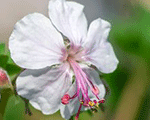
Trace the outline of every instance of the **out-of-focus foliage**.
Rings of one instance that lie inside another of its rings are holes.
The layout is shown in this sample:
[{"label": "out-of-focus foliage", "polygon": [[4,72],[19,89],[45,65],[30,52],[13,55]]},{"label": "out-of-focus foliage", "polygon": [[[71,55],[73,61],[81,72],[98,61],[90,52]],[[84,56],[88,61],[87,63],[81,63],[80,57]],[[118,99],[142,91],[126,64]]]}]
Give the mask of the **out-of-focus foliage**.
[{"label": "out-of-focus foliage", "polygon": [[146,58],[150,58],[148,49],[150,48],[150,15],[150,11],[148,11],[145,9],[139,6],[135,7],[135,5],[132,11],[129,19],[121,20],[116,20],[114,24],[113,23],[113,28],[110,34],[111,39],[113,39],[116,45],[118,45],[123,51],[140,56]]},{"label": "out-of-focus foliage", "polygon": [[[110,96],[108,98],[107,107],[109,108],[108,112],[110,116],[109,117],[114,113],[119,101],[122,96],[123,91],[126,86],[125,86],[129,81],[130,80],[132,75],[136,75],[133,70],[136,69],[141,68],[139,67],[144,66],[147,72],[150,72],[150,63],[147,61],[150,61],[149,48],[150,50],[150,12],[139,6],[134,7],[129,18],[119,19],[114,20],[110,34],[109,38],[111,43],[112,43],[116,53],[120,62],[118,69],[113,73],[107,75],[103,75],[104,78],[107,82],[110,88],[111,92]],[[144,85],[147,81],[147,85],[148,84],[150,83],[147,79],[142,79]],[[134,68],[136,64],[139,60],[140,66],[136,66],[136,68]],[[140,59],[136,59],[139,58],[143,59],[144,63],[141,63]],[[143,108],[148,109],[149,107],[150,106],[146,106]],[[142,75],[143,77],[142,72],[137,73]],[[148,75],[147,73],[147,77],[150,77],[149,73]],[[146,90],[148,85],[145,87]],[[146,66],[143,65],[146,63]],[[145,110],[145,114],[146,116],[146,112]],[[138,108],[140,112],[140,110],[138,107],[137,110]],[[135,94],[137,93],[132,93]]]},{"label": "out-of-focus foliage", "polygon": [[5,50],[5,45],[6,44],[2,43],[0,45],[0,67],[6,70],[9,75],[12,81],[13,79],[11,78],[15,78],[13,77],[17,76],[18,72],[19,74],[21,70],[21,68],[16,65],[12,60],[10,56],[10,54],[8,50]]},{"label": "out-of-focus foliage", "polygon": [[13,95],[11,95],[8,100],[7,103],[6,108],[5,106],[5,111],[4,115],[3,120],[22,120],[24,117],[24,103],[21,99],[20,97]]},{"label": "out-of-focus foliage", "polygon": [[[0,120],[1,120],[1,117],[4,116],[3,120],[21,120],[20,118],[22,117],[21,112],[21,108],[24,109],[24,107],[20,105],[19,97],[14,96],[14,94],[12,90],[13,88],[12,89],[8,88],[7,88],[0,90],[1,95],[0,110]],[[22,68],[20,68],[16,65],[13,62],[10,57],[10,55],[8,51],[8,50],[5,49],[5,45],[6,44],[2,43],[0,45],[0,68],[2,68],[7,71],[8,74],[12,82],[15,82],[14,78],[20,73],[21,69]]]}]

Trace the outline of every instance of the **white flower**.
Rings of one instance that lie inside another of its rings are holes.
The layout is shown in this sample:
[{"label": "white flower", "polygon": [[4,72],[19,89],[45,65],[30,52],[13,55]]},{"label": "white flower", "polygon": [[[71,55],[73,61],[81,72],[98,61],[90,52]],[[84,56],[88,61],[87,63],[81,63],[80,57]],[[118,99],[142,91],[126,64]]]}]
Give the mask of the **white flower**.
[{"label": "white flower", "polygon": [[[15,63],[21,67],[27,69],[21,73],[17,79],[16,84],[18,94],[27,99],[29,99],[30,103],[37,109],[42,111],[43,114],[52,114],[60,109],[61,114],[63,118],[68,119],[77,112],[76,119],[78,119],[80,110],[88,108],[92,108],[102,102],[105,95],[105,90],[104,86],[100,80],[99,75],[94,69],[90,68],[87,64],[91,64],[97,67],[101,72],[106,73],[111,73],[116,69],[118,62],[111,45],[107,40],[108,35],[110,30],[110,24],[106,21],[99,18],[93,21],[90,25],[87,32],[87,21],[83,11],[84,6],[78,3],[69,1],[61,0],[50,0],[49,5],[49,15],[50,19],[39,13],[35,13],[27,15],[16,24],[10,38],[9,45],[11,56]],[[61,33],[69,39],[63,40]],[[74,74],[75,78],[75,81],[72,80]]]}]

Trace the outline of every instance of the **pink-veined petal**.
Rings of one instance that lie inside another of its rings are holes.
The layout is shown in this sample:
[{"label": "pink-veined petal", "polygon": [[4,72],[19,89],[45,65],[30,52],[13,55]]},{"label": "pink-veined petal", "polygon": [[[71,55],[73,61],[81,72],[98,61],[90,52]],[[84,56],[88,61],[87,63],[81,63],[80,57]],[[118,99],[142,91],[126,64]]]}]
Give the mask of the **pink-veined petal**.
[{"label": "pink-veined petal", "polygon": [[72,83],[71,81],[72,75],[71,77],[69,65],[68,63],[64,64],[60,67],[56,68],[51,68],[47,67],[43,69],[35,70],[26,70],[19,75],[16,82],[17,93],[23,97],[29,100],[29,101],[36,109],[41,110],[43,114],[52,114],[56,112],[60,108],[61,104],[61,97],[67,92],[70,87]]},{"label": "pink-veined petal", "polygon": [[48,18],[43,15],[39,13],[34,13],[26,16],[24,18],[17,22],[11,35],[9,41],[9,47],[11,54],[12,59],[14,60],[16,64],[24,68],[33,69],[40,69],[45,67],[50,66],[54,64],[58,64],[62,62],[60,60],[62,56],[62,50],[64,47],[63,39],[61,35],[53,26],[51,22]]},{"label": "pink-veined petal", "polygon": [[83,41],[83,38],[86,36],[87,32],[87,21],[85,16],[83,12],[83,10],[84,6],[78,3],[74,2],[69,2],[65,0],[50,0],[49,5],[49,16],[52,21],[52,22],[60,32],[61,32],[74,44],[78,46],[79,44],[80,46]]},{"label": "pink-veined petal", "polygon": [[114,51],[110,43],[106,41],[110,30],[110,23],[99,18],[99,19],[93,21],[90,26],[89,29],[86,41],[85,42],[83,45],[84,46],[86,50],[85,57],[86,60],[97,67],[101,72],[105,73],[109,73],[113,72],[116,68],[118,63],[118,61],[114,53]]}]

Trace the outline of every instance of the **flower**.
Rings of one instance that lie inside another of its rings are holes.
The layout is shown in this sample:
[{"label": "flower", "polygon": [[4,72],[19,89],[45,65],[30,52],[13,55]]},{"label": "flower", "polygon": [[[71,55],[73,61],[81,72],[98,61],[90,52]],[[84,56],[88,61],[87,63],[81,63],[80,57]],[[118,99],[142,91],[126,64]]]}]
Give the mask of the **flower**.
[{"label": "flower", "polygon": [[[18,94],[27,99],[29,99],[30,103],[37,109],[42,111],[43,114],[52,114],[60,109],[61,114],[63,118],[68,119],[74,114],[76,113],[76,119],[78,119],[80,111],[90,108],[93,109],[100,103],[104,103],[105,90],[104,86],[100,80],[99,75],[96,70],[90,67],[91,64],[97,67],[97,69],[104,73],[111,73],[116,69],[118,62],[111,45],[107,40],[108,35],[110,30],[110,24],[106,21],[99,18],[93,21],[90,25],[87,31],[87,21],[83,11],[84,6],[78,3],[70,1],[60,0],[49,0],[49,15],[50,19],[39,13],[30,14],[24,17],[24,18],[17,22],[12,33],[10,37],[9,43],[9,47],[11,54],[11,56],[15,63],[26,70],[22,72],[19,76],[16,81],[16,89]],[[63,40],[61,33],[68,39]],[[72,79],[75,77],[75,80]]]}]

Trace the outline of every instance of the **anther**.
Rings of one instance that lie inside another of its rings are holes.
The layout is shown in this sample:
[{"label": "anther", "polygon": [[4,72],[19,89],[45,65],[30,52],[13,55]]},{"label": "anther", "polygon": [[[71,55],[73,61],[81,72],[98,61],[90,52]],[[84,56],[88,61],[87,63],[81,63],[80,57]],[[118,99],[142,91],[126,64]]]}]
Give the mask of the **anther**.
[{"label": "anther", "polygon": [[89,105],[86,101],[85,103],[84,101],[83,106],[88,107],[89,107]]},{"label": "anther", "polygon": [[61,99],[61,103],[65,105],[69,103],[70,97],[68,94],[65,94]]},{"label": "anther", "polygon": [[97,86],[94,86],[92,90],[92,92],[96,95],[100,94],[99,93],[99,88],[98,90]]},{"label": "anther", "polygon": [[96,104],[98,102],[95,100],[92,101]]},{"label": "anther", "polygon": [[82,105],[83,105],[84,101],[83,100],[79,100]]},{"label": "anther", "polygon": [[90,100],[88,104],[91,106],[94,106],[94,102],[91,101]]},{"label": "anther", "polygon": [[105,99],[104,98],[100,100],[99,101],[98,103],[105,103]]}]

